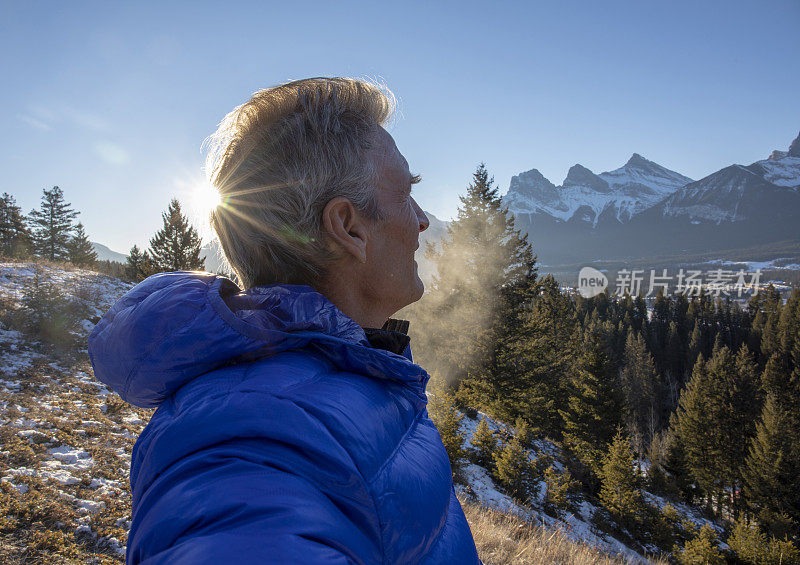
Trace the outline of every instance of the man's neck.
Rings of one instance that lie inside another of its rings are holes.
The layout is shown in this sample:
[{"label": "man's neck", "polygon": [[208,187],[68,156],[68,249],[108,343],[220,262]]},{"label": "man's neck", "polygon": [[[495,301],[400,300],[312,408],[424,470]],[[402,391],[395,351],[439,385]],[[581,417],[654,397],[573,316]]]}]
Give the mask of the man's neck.
[{"label": "man's neck", "polygon": [[317,290],[349,317],[362,327],[367,328],[382,328],[393,312],[388,312],[385,307],[381,307],[366,299],[357,281],[353,280],[348,280],[338,277],[326,281],[320,284]]}]

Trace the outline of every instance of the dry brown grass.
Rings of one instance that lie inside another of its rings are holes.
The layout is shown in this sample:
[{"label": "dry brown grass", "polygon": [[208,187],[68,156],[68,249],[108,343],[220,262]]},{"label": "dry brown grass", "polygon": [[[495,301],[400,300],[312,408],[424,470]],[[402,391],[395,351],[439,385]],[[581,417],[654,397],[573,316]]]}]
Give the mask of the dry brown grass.
[{"label": "dry brown grass", "polygon": [[[577,543],[558,531],[546,529],[526,522],[517,517],[468,502],[461,501],[477,546],[479,555],[485,565],[534,565],[573,564],[577,565],[594,564],[626,564],[634,562],[622,558],[605,555],[599,550],[588,545]],[[656,561],[654,563],[668,563]]]}]

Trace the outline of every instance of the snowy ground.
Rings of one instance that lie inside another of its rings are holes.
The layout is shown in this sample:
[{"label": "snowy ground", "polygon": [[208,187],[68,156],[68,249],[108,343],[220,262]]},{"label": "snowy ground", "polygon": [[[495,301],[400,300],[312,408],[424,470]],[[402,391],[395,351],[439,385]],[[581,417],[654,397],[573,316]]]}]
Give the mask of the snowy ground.
[{"label": "snowy ground", "polygon": [[783,257],[765,261],[747,260],[740,261],[720,260],[714,260],[708,262],[721,265],[730,268],[742,269],[748,272],[771,270],[782,270],[795,271],[800,270],[800,264],[796,263],[794,259]]},{"label": "snowy ground", "polygon": [[[95,323],[112,304],[133,285],[115,278],[82,269],[67,270],[60,268],[30,263],[0,263],[0,300],[6,301],[10,304],[19,304],[25,294],[25,287],[31,283],[37,273],[42,281],[50,282],[64,294],[85,307],[86,319],[80,322],[79,332],[88,336]],[[40,344],[27,338],[17,329],[8,328],[0,324],[0,378],[4,376],[12,377],[31,367],[36,362],[44,359]]]},{"label": "snowy ground", "polygon": [[[59,505],[56,511],[72,521],[61,525],[61,531],[74,531],[73,537],[84,552],[80,557],[103,556],[120,561],[124,559],[124,542],[130,523],[130,498],[128,478],[132,445],[149,417],[148,412],[131,407],[93,378],[84,350],[71,357],[62,358],[51,354],[47,347],[25,335],[21,330],[0,325],[0,486],[9,491],[0,492],[5,510],[26,505],[26,498],[36,494]],[[0,298],[11,304],[23,297],[25,287],[38,272],[41,279],[53,283],[63,293],[84,304],[87,318],[78,324],[77,332],[84,338],[105,310],[132,285],[111,277],[84,270],[69,270],[23,263],[0,263]]]},{"label": "snowy ground", "polygon": [[[611,537],[604,537],[592,527],[591,520],[596,508],[588,502],[583,501],[579,504],[580,512],[576,514],[567,512],[561,520],[545,513],[543,508],[546,483],[540,480],[535,489],[539,496],[528,505],[520,505],[509,496],[501,492],[487,471],[482,467],[471,462],[463,467],[463,474],[476,499],[483,505],[514,514],[550,528],[559,530],[573,540],[585,543],[613,554],[647,563],[647,559],[637,552]],[[481,418],[485,418],[490,428],[495,431],[513,434],[513,429],[495,421],[481,412],[475,420],[464,415],[462,422],[462,431],[465,436],[465,445],[469,443]],[[545,454],[553,458],[554,466],[558,471],[563,471],[563,466],[559,461],[559,449],[550,442],[539,440],[534,443],[534,448],[527,450],[533,460]]]},{"label": "snowy ground", "polygon": [[[474,496],[477,501],[483,505],[514,514],[550,529],[557,529],[572,539],[598,548],[606,552],[624,557],[635,562],[649,563],[646,557],[616,539],[597,530],[592,524],[592,519],[597,507],[581,498],[576,505],[576,512],[566,512],[560,520],[544,512],[544,499],[547,486],[541,479],[533,490],[537,493],[527,505],[520,505],[498,487],[486,469],[473,463],[466,463],[462,469],[462,474],[468,486],[457,485],[457,491],[464,496]],[[713,527],[721,534],[722,528],[701,516],[697,510],[687,505],[672,501],[645,491],[644,495],[646,502],[660,510],[670,503],[682,517],[693,522],[699,527],[707,523]],[[496,421],[487,415],[480,412],[474,420],[463,414],[461,428],[465,438],[465,446],[469,444],[480,420],[484,418],[491,429],[504,435],[513,435],[513,428]],[[564,471],[560,449],[550,441],[538,440],[527,451],[532,461],[543,455],[547,455],[552,459],[554,468],[559,471]]]}]

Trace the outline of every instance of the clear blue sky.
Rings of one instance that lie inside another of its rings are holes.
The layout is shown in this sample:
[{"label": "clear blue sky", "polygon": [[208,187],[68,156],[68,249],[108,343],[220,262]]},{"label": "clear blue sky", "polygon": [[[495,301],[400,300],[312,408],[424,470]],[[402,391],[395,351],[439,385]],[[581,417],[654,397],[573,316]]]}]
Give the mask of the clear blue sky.
[{"label": "clear blue sky", "polygon": [[797,41],[800,28],[800,1],[598,2],[302,2],[293,7],[287,2],[0,2],[0,169],[0,190],[13,194],[26,212],[38,205],[42,188],[59,185],[80,214],[90,238],[125,253],[133,243],[146,247],[172,195],[184,200],[202,177],[201,142],[229,110],[260,88],[311,75],[379,76],[398,96],[402,113],[390,131],[423,183],[414,190],[423,208],[445,218],[452,216],[478,162],[484,161],[504,193],[512,175],[535,167],[557,185],[577,161],[597,172],[618,168],[635,152],[696,179],[732,163],[750,164],[777,148],[785,150],[800,128],[800,61]]}]

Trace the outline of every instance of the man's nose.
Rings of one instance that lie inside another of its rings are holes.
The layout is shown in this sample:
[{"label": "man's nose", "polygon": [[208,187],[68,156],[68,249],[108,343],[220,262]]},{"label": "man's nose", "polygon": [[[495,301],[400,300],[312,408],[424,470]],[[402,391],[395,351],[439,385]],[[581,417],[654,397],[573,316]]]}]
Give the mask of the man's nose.
[{"label": "man's nose", "polygon": [[429,228],[430,223],[428,217],[416,202],[416,201],[412,199],[419,223],[419,231],[422,232]]}]

